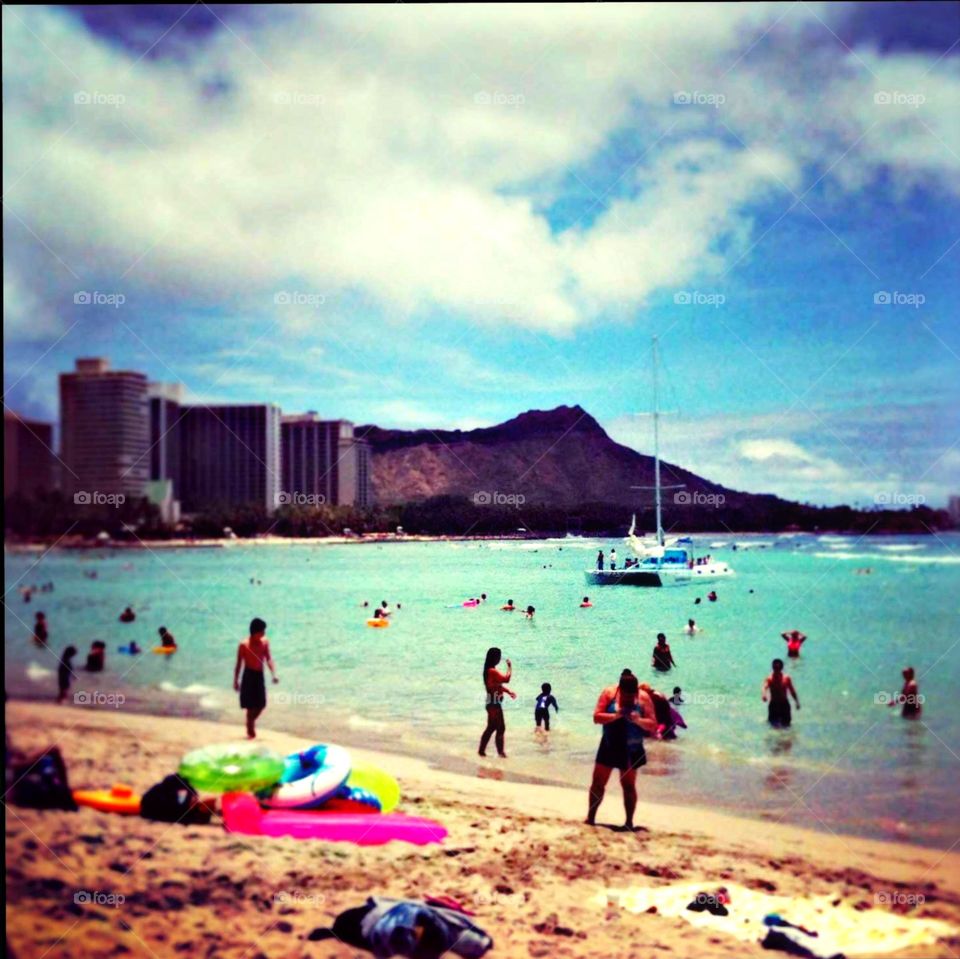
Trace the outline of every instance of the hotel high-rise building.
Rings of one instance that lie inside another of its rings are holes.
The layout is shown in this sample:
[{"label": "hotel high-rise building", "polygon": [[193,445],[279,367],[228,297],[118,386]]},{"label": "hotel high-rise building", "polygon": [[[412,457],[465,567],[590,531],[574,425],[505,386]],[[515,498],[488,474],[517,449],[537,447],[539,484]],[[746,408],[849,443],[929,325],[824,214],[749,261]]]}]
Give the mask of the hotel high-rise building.
[{"label": "hotel high-rise building", "polygon": [[77,359],[75,372],[60,374],[61,470],[61,486],[68,495],[87,494],[121,494],[131,499],[144,497],[149,476],[149,428],[146,375],[138,372],[110,370],[108,360],[101,358]]},{"label": "hotel high-rise building", "polygon": [[172,482],[172,493],[175,498],[179,498],[181,438],[180,425],[183,389],[182,384],[150,383],[148,388],[150,425],[150,480],[155,482],[168,480]]},{"label": "hotel high-rise building", "polygon": [[369,465],[369,447],[366,441],[355,436],[353,423],[345,420],[321,420],[315,412],[284,416],[282,422],[282,481],[283,503],[323,504],[365,507],[371,504]]},{"label": "hotel high-rise building", "polygon": [[52,490],[56,485],[56,461],[53,449],[53,426],[49,423],[27,419],[7,409],[4,414],[4,497],[19,495],[30,497],[39,492]]},{"label": "hotel high-rise building", "polygon": [[270,512],[276,508],[281,487],[280,434],[280,408],[272,404],[238,405],[180,406],[176,429],[179,434],[179,464],[174,486],[184,512],[195,512],[219,506],[257,503]]}]

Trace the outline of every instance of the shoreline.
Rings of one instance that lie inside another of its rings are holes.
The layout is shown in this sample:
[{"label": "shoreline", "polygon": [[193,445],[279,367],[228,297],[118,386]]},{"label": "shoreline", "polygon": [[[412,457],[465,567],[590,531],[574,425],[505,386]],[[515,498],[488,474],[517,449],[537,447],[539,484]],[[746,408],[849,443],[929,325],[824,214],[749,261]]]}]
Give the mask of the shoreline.
[{"label": "shoreline", "polygon": [[[75,539],[50,537],[40,541],[18,542],[4,541],[5,553],[43,553],[55,550],[122,551],[131,550],[190,549],[230,549],[244,547],[287,546],[378,545],[412,543],[473,542],[541,542],[564,540],[562,535],[504,534],[475,535],[370,533],[352,536],[296,537],[273,535],[234,538],[118,540]],[[739,537],[777,537],[787,543],[798,537],[819,538],[825,536],[840,536],[867,539],[886,537],[938,537],[944,533],[960,533],[959,529],[935,533],[927,530],[915,532],[852,531],[836,530],[816,531],[722,531],[677,534],[709,538],[727,537],[732,542]],[[620,540],[624,537],[618,535],[591,534],[569,537],[574,540]]]},{"label": "shoreline", "polygon": [[[156,957],[179,954],[181,941],[196,940],[207,956],[279,955],[348,957],[356,953],[339,945],[309,943],[309,932],[370,895],[452,895],[477,912],[477,922],[496,939],[495,955],[608,957],[651,953],[726,958],[768,955],[760,946],[662,911],[640,915],[591,902],[606,889],[644,888],[667,895],[677,883],[726,884],[743,900],[750,891],[789,897],[798,915],[811,896],[834,896],[837,907],[858,909],[863,928],[896,917],[944,924],[939,941],[881,952],[890,957],[949,957],[960,947],[960,854],[892,842],[832,836],[793,826],[765,824],[710,810],[639,802],[637,820],[645,829],[631,836],[582,825],[587,791],[450,773],[421,760],[379,750],[354,748],[351,753],[394,774],[401,782],[403,811],[439,819],[451,832],[444,845],[415,848],[399,844],[366,848],[227,835],[219,825],[183,828],[81,809],[75,815],[9,808],[7,869],[9,942],[19,957],[53,958],[149,949]],[[7,704],[8,731],[15,747],[31,751],[56,742],[61,745],[73,788],[104,787],[123,780],[141,791],[173,770],[185,748],[238,738],[236,725],[12,701]],[[115,909],[71,908],[75,888],[119,893],[127,903]],[[257,740],[283,753],[304,748],[310,740],[264,728]],[[598,822],[617,823],[623,815],[618,788],[612,788]],[[907,909],[887,906],[895,894],[921,900]],[[570,928],[573,939],[559,938],[554,927]],[[880,953],[847,949],[850,956]]]}]

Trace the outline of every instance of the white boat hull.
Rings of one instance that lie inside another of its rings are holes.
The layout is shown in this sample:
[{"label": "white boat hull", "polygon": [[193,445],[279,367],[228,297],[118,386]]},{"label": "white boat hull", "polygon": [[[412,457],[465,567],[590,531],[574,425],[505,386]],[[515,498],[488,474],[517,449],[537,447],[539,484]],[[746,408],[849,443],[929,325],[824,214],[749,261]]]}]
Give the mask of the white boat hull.
[{"label": "white boat hull", "polygon": [[691,583],[707,583],[732,577],[736,573],[725,563],[716,562],[692,567],[667,564],[658,566],[650,564],[627,569],[609,570],[586,570],[584,574],[587,584],[597,586],[621,585],[654,588],[687,585]]}]

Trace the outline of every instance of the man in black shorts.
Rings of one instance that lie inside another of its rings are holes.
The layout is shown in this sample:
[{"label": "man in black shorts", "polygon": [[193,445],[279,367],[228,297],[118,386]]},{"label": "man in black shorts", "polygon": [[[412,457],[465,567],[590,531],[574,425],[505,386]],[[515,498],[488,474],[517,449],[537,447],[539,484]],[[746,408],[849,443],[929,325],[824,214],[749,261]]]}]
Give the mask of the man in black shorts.
[{"label": "man in black shorts", "polygon": [[788,728],[791,724],[791,708],[788,696],[792,696],[799,711],[800,703],[791,679],[787,674],[783,673],[784,662],[779,658],[772,661],[772,673],[765,679],[762,689],[762,701],[767,702],[769,697],[768,716],[768,722],[775,728]]}]

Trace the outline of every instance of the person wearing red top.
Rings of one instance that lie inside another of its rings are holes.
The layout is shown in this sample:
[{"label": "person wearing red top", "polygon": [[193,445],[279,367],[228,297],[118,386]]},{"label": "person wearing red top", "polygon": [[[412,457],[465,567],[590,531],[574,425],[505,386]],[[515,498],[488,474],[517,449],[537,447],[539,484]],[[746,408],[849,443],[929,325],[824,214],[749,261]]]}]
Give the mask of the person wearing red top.
[{"label": "person wearing red top", "polygon": [[272,658],[268,641],[265,636],[267,625],[263,620],[256,618],[251,621],[249,637],[239,644],[234,675],[234,689],[240,692],[240,708],[246,711],[247,738],[252,739],[256,737],[255,722],[266,707],[266,692],[264,674],[264,663],[270,668],[274,684],[279,681]]},{"label": "person wearing red top", "polygon": [[494,647],[487,650],[483,671],[487,717],[487,724],[480,741],[479,756],[485,756],[490,737],[495,736],[495,744],[499,756],[505,759],[505,723],[502,706],[504,693],[513,699],[517,696],[504,685],[511,680],[512,666],[510,660],[506,660],[507,671],[503,674],[496,669],[501,659],[501,649]]}]

